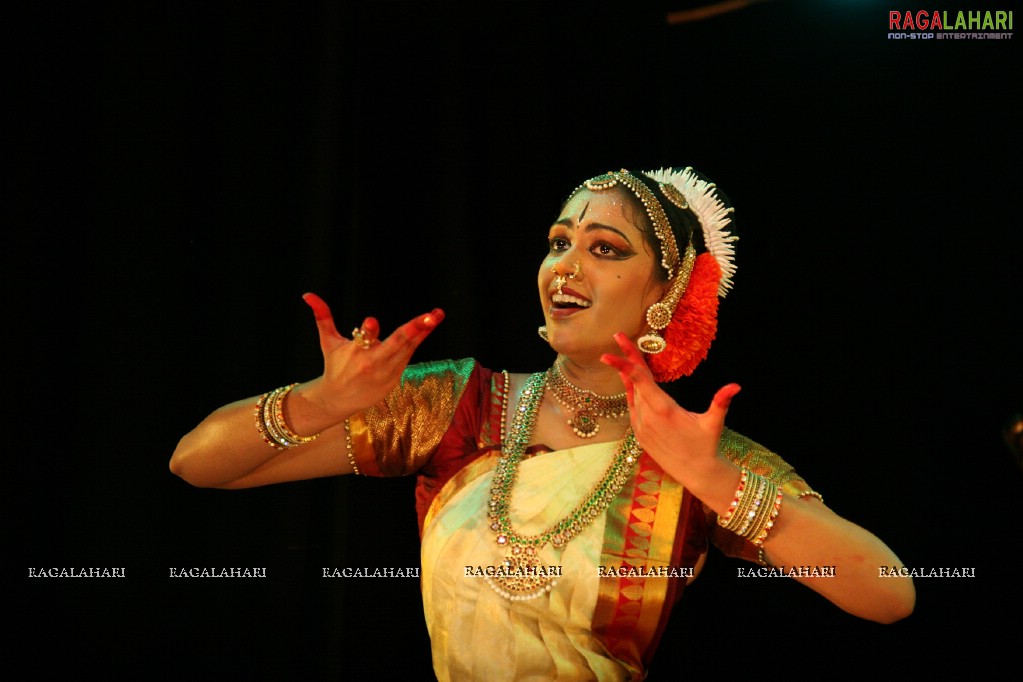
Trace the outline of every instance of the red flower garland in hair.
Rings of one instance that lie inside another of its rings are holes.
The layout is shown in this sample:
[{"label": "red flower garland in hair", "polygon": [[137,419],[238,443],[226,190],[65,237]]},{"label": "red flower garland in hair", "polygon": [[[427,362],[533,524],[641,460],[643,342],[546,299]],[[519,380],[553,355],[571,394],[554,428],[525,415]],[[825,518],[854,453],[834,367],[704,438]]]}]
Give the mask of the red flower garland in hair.
[{"label": "red flower garland in hair", "polygon": [[667,345],[661,353],[646,355],[647,362],[657,382],[669,382],[691,374],[706,356],[717,331],[718,286],[721,275],[721,269],[715,257],[708,252],[697,256],[688,286],[673,314],[672,320],[662,333]]}]

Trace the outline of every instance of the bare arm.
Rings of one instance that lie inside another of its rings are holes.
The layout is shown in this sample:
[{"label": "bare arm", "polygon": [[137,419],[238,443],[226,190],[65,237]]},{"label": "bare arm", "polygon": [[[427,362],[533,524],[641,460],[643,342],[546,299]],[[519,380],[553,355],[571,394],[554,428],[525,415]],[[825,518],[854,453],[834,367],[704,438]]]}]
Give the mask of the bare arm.
[{"label": "bare arm", "polygon": [[181,439],[170,460],[170,471],[198,487],[239,488],[350,473],[353,467],[346,456],[345,419],[381,400],[398,382],[414,351],[445,315],[440,309],[417,317],[399,328],[382,342],[378,340],[379,326],[375,319],[367,318],[363,324],[366,346],[343,337],[337,331],[328,307],[317,295],[307,293],[304,298],[314,311],[324,360],[324,372],[320,377],[295,387],[287,396],[284,403],[285,421],[299,435],[320,434],[315,441],[281,450],[268,445],[257,429],[255,411],[257,396],[219,407]]},{"label": "bare arm", "polygon": [[[197,487],[246,488],[275,483],[351,473],[352,468],[346,456],[343,426],[334,425],[323,431],[315,441],[283,450],[274,449],[265,442],[255,427],[255,406],[258,398],[254,397],[220,407],[208,416],[181,439],[171,458],[170,469],[176,475]],[[286,411],[302,398],[302,385],[294,389],[286,401]]]},{"label": "bare arm", "polygon": [[[879,567],[901,565],[897,556],[875,535],[838,515],[816,500],[804,500],[788,497],[783,500],[781,511],[763,546],[767,558],[773,565],[835,567],[833,577],[799,577],[795,578],[853,615],[883,623],[895,622],[909,615],[915,606],[915,589],[910,578],[879,577]],[[728,511],[740,480],[740,469],[717,451],[730,401],[740,389],[733,383],[719,390],[707,412],[698,414],[685,411],[657,385],[635,345],[620,333],[616,338],[625,356],[604,355],[603,361],[618,369],[627,390],[633,427],[640,444],[666,471],[721,517]]]}]

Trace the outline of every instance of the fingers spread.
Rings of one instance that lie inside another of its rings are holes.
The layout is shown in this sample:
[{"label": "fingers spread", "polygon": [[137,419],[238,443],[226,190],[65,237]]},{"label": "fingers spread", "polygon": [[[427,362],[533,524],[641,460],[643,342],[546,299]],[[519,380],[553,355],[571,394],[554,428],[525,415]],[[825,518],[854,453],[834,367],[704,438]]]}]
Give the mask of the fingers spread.
[{"label": "fingers spread", "polygon": [[730,383],[717,391],[712,401],[711,410],[727,412],[731,402],[734,397],[741,389],[739,385],[734,383]]},{"label": "fingers spread", "polygon": [[367,317],[364,320],[360,329],[366,342],[371,343],[379,338],[380,326],[378,320],[373,317]]},{"label": "fingers spread", "polygon": [[444,311],[440,308],[436,308],[430,313],[422,317],[422,325],[427,329],[431,329],[437,326],[444,319],[445,315]]},{"label": "fingers spread", "polygon": [[640,365],[645,366],[641,353],[634,343],[623,333],[615,333],[614,339],[626,356],[635,363]]},{"label": "fingers spread", "polygon": [[332,318],[330,310],[326,303],[317,295],[307,291],[302,297],[305,302],[310,306],[314,313],[315,319],[319,321],[330,319]]},{"label": "fingers spread", "polygon": [[604,363],[615,368],[622,373],[626,373],[631,368],[632,364],[628,359],[611,354],[603,354],[599,360]]},{"label": "fingers spread", "polygon": [[405,352],[410,355],[414,350],[426,337],[445,317],[444,312],[438,308],[427,314],[419,316],[399,327],[383,343],[397,352]]},{"label": "fingers spread", "polygon": [[614,335],[615,340],[624,353],[625,357],[620,357],[609,354],[604,354],[600,360],[618,369],[623,381],[627,380],[632,383],[644,382],[648,380],[654,384],[653,377],[646,363],[638,349],[626,335],[619,333]]},{"label": "fingers spread", "polygon": [[635,362],[630,359],[610,354],[603,354],[600,359],[603,362],[615,368],[619,373],[623,383],[630,385],[635,381],[639,380],[643,377],[642,366],[638,366]]},{"label": "fingers spread", "polygon": [[611,354],[603,354],[600,359],[604,363],[618,370],[621,379],[625,390],[628,404],[631,410],[634,408],[634,396],[635,386],[631,374],[635,365],[629,359]]},{"label": "fingers spread", "polygon": [[303,295],[303,299],[310,307],[313,311],[317,326],[321,334],[321,338],[324,336],[340,338],[340,334],[337,331],[328,305],[316,294],[310,292]]}]

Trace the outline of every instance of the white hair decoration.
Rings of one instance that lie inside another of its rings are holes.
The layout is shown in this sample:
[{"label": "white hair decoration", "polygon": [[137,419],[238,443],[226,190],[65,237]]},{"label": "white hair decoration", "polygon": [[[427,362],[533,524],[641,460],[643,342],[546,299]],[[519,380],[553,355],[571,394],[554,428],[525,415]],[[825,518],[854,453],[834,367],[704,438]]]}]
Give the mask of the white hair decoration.
[{"label": "white hair decoration", "polygon": [[731,207],[726,207],[717,195],[715,184],[702,179],[696,174],[691,166],[679,171],[669,168],[662,168],[655,171],[644,171],[644,174],[659,183],[670,185],[682,194],[700,222],[707,250],[716,259],[721,271],[721,278],[718,287],[718,296],[724,298],[733,283],[732,278],[736,270],[734,243],[739,237],[730,233],[727,228],[731,221],[729,214],[735,210]]}]

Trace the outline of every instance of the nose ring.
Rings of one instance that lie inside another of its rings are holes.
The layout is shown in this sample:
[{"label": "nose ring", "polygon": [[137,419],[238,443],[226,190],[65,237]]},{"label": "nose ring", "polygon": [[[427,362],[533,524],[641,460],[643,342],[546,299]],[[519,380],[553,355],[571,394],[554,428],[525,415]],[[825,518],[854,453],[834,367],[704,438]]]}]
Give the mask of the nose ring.
[{"label": "nose ring", "polygon": [[573,280],[581,275],[581,264],[575,260],[573,272],[566,276],[557,272],[557,263],[551,268],[551,272],[556,275],[554,282],[558,294],[563,294],[562,288],[567,282],[567,280]]}]

